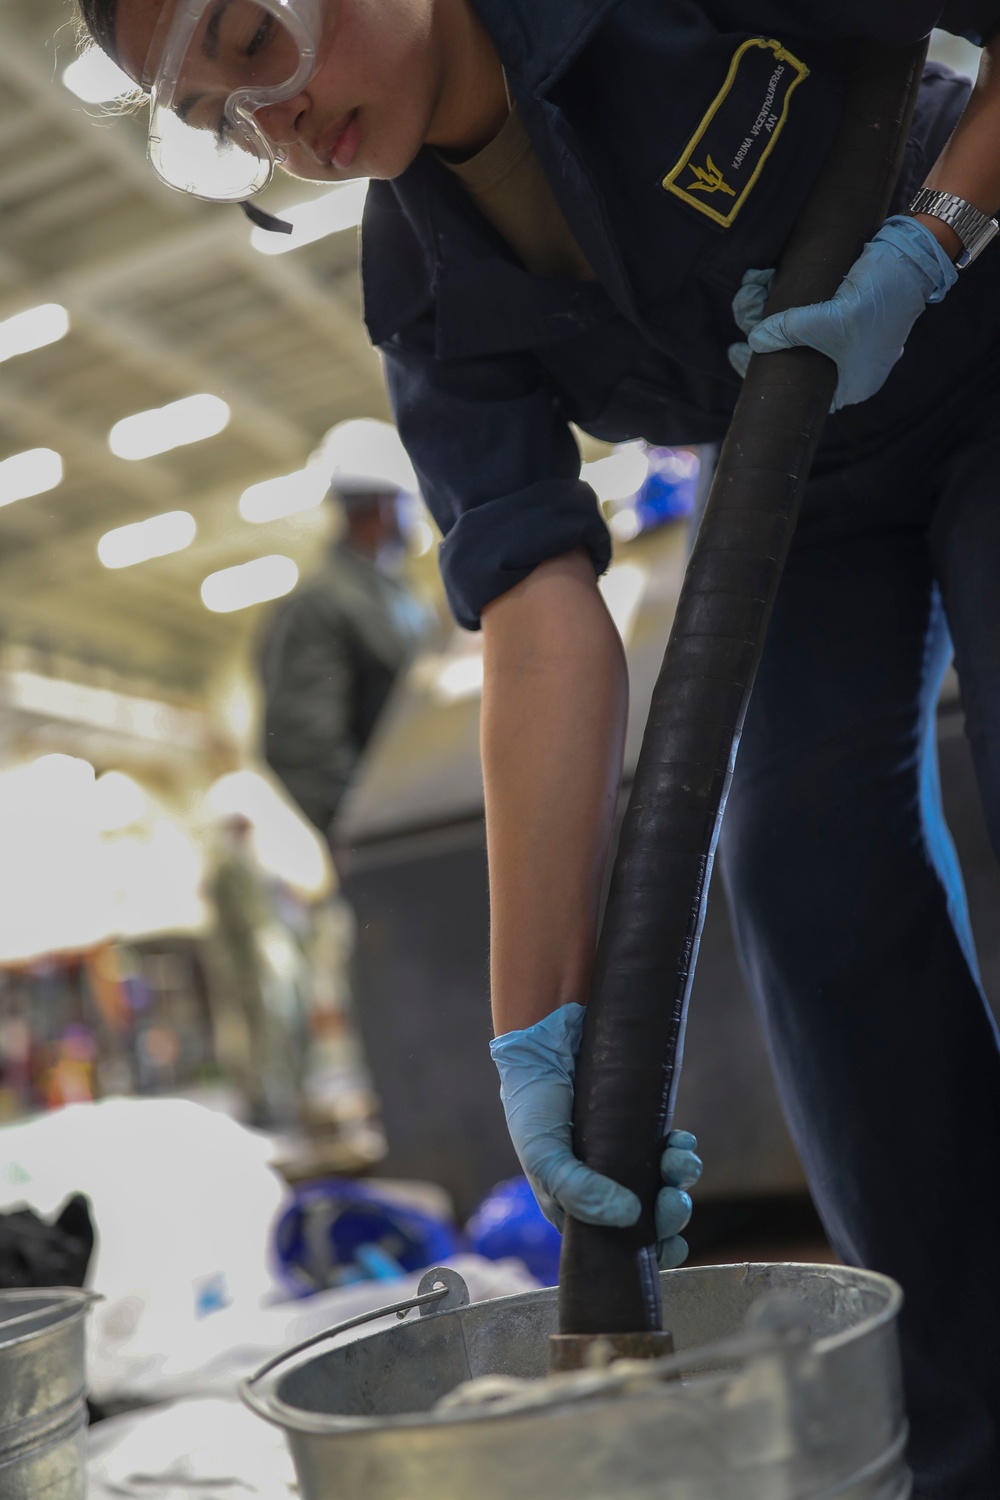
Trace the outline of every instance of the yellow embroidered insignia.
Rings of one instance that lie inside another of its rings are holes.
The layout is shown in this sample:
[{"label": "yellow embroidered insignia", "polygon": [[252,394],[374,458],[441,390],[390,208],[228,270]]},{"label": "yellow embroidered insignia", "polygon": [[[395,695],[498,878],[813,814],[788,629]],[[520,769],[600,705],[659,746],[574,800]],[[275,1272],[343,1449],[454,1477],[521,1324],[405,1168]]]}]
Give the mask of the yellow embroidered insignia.
[{"label": "yellow embroidered insignia", "polygon": [[706,158],[706,168],[699,167],[691,163],[691,169],[694,175],[694,181],[687,186],[686,191],[691,192],[698,191],[709,193],[720,191],[731,196],[736,196],[736,191],[725,183],[720,171],[709,154]]},{"label": "yellow embroidered insignia", "polygon": [[734,54],[724,83],[675,164],[662,180],[662,187],[724,227],[730,227],[757,180],[787,118],[790,96],[808,75],[809,69],[774,39],[753,38],[743,43]]}]

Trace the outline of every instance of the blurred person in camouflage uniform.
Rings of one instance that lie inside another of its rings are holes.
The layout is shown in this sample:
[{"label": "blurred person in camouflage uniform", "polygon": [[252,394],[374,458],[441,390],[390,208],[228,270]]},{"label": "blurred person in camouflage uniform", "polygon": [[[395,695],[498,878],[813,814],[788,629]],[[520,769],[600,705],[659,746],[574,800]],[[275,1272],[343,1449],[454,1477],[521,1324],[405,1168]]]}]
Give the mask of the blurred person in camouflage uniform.
[{"label": "blurred person in camouflage uniform", "polygon": [[[337,834],[337,814],[396,681],[429,635],[435,618],[400,576],[405,553],[401,523],[401,501],[417,486],[394,430],[385,423],[359,421],[336,427],[311,462],[325,462],[332,479],[327,501],[339,509],[343,524],[321,567],[280,603],[267,622],[259,657],[264,697],[264,757],[301,810],[327,841],[338,874],[343,875],[348,854]],[[350,970],[355,932],[353,910],[339,893],[314,915],[312,1041],[305,1091],[307,1122],[325,1136],[332,1125],[342,1147],[352,1131],[363,1154],[373,1150],[370,1140],[375,1101],[352,1008]]]},{"label": "blurred person in camouflage uniform", "polygon": [[335,816],[394,684],[430,631],[432,616],[399,575],[404,552],[399,509],[406,481],[392,450],[398,443],[394,430],[385,423],[351,422],[333,430],[329,452],[332,480],[328,499],[343,511],[343,529],[319,570],[282,601],[270,618],[262,643],[260,666],[265,700],[264,757],[308,819],[335,846]]}]

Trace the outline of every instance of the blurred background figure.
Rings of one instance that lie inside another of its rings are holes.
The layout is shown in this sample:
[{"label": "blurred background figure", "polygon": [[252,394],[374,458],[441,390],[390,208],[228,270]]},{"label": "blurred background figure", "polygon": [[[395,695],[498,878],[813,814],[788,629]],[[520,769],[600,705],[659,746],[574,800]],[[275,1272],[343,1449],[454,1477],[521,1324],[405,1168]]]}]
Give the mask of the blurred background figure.
[{"label": "blurred background figure", "polygon": [[[346,421],[331,430],[310,462],[331,477],[327,502],[336,509],[340,525],[323,564],[276,607],[263,632],[259,659],[263,696],[263,753],[285,789],[328,843],[338,874],[344,875],[348,853],[337,833],[337,814],[395,684],[430,634],[435,617],[403,579],[405,508],[417,491],[417,481],[393,426],[373,419]],[[316,924],[315,961],[336,993],[336,1004],[315,1008],[306,1123],[313,1128],[313,1147],[325,1133],[337,1157],[344,1136],[365,1120],[372,1098],[357,1028],[351,1013],[350,963],[354,945],[354,914],[344,898],[335,893]],[[334,1025],[320,1025],[324,1013]]]},{"label": "blurred background figure", "polygon": [[406,496],[416,494],[417,482],[394,428],[383,422],[363,419],[342,423],[329,434],[316,461],[327,461],[330,477],[329,502],[342,511],[342,527],[321,568],[293,591],[274,612],[264,634],[260,658],[264,700],[264,757],[305,814],[330,843],[339,865],[344,853],[337,848],[335,820],[342,799],[375,728],[394,682],[430,634],[433,616],[401,578],[405,552],[401,517]]},{"label": "blurred background figure", "polygon": [[252,820],[240,813],[230,813],[219,821],[213,865],[206,888],[216,920],[207,951],[214,982],[211,990],[216,1056],[241,1093],[249,1123],[260,1127],[297,1125],[302,1117],[303,1082],[307,1063],[308,970],[285,909],[290,898],[263,870],[254,852]]}]

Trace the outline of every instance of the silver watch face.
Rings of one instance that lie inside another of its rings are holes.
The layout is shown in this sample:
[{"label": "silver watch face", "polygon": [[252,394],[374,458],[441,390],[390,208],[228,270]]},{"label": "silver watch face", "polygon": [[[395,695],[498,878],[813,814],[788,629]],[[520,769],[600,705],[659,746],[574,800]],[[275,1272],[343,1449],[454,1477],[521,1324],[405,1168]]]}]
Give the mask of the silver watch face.
[{"label": "silver watch face", "polygon": [[1000,226],[995,219],[987,219],[985,224],[967,241],[965,251],[957,263],[960,269],[971,263],[1000,232]]}]

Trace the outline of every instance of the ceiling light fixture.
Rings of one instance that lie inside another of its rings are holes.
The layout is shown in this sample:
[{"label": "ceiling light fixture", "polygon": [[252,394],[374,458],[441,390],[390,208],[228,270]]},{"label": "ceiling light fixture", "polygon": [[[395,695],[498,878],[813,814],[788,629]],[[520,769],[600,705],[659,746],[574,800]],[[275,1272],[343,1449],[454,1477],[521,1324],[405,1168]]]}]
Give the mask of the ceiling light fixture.
[{"label": "ceiling light fixture", "polygon": [[363,178],[340,184],[321,196],[281,211],[280,217],[294,227],[290,235],[255,228],[251,234],[251,245],[264,255],[280,255],[335,233],[356,228],[361,222],[369,180]]},{"label": "ceiling light fixture", "polygon": [[178,510],[153,516],[142,521],[114,529],[104,534],[98,543],[97,550],[100,561],[107,569],[120,569],[183,550],[193,542],[197,529],[194,517],[186,511]]},{"label": "ceiling light fixture", "polygon": [[65,307],[55,303],[48,303],[24,311],[0,322],[0,362],[18,355],[24,354],[58,341],[65,336],[69,329],[69,315]]},{"label": "ceiling light fixture", "polygon": [[0,463],[0,506],[5,506],[20,500],[44,493],[58,486],[63,479],[63,465],[61,456],[53,450],[46,448],[36,448],[13,455]]},{"label": "ceiling light fixture", "polygon": [[256,483],[244,490],[239,502],[239,511],[243,520],[255,524],[266,523],[319,507],[329,489],[329,474],[316,464],[295,472]]},{"label": "ceiling light fixture", "polygon": [[215,613],[228,613],[281,597],[292,590],[298,580],[298,568],[291,558],[278,554],[272,554],[212,573],[205,578],[201,586],[201,598],[206,608]]},{"label": "ceiling light fixture", "polygon": [[0,672],[0,701],[5,707],[46,720],[66,721],[128,738],[203,754],[208,743],[206,722],[199,712],[76,681],[48,677],[24,670]]},{"label": "ceiling light fixture", "polygon": [[124,418],[113,426],[109,435],[109,446],[116,456],[129,460],[138,460],[164,453],[179,447],[212,437],[224,430],[230,419],[230,408],[220,397],[202,393]]}]

